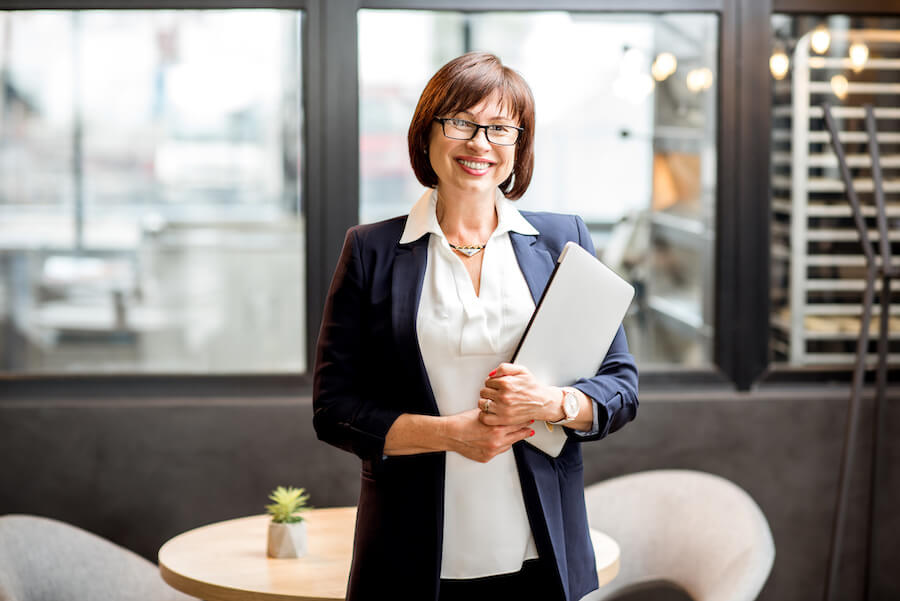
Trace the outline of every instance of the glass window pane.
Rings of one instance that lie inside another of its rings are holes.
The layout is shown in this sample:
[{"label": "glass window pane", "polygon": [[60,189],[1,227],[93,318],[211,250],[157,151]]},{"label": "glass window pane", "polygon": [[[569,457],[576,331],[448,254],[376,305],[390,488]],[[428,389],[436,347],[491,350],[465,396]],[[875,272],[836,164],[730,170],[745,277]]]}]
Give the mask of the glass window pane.
[{"label": "glass window pane", "polygon": [[275,10],[141,11],[0,11],[0,135],[0,372],[178,372],[203,373],[304,371],[305,367],[303,223],[300,201],[300,12]]},{"label": "glass window pane", "polygon": [[635,284],[637,297],[625,324],[632,350],[643,364],[703,366],[712,363],[713,256],[716,188],[716,161],[718,18],[711,14],[628,14],[545,12],[471,14],[427,11],[362,10],[359,14],[361,221],[366,222],[406,213],[422,192],[409,164],[405,135],[418,97],[431,75],[447,61],[469,50],[491,51],[524,76],[535,94],[537,120],[534,176],[529,190],[519,202],[520,208],[581,214],[589,225],[601,259]]},{"label": "glass window pane", "polygon": [[[801,365],[853,364],[861,325],[863,291],[866,277],[865,258],[821,105],[830,104],[876,255],[880,253],[864,105],[874,106],[893,261],[900,255],[900,242],[896,226],[900,213],[900,86],[900,19],[894,17],[774,15],[772,19],[773,42],[769,63],[773,81],[771,184],[772,227],[771,352],[773,362]],[[891,292],[889,350],[892,362],[900,361],[900,295],[895,287]],[[876,293],[869,352],[875,356],[880,297]]]}]

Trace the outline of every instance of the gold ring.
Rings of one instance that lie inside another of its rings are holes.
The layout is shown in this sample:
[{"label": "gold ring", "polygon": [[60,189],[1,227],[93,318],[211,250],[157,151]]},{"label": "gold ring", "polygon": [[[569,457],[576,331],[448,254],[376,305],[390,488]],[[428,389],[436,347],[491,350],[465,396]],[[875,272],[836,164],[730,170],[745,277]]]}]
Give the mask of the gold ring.
[{"label": "gold ring", "polygon": [[491,412],[489,410],[490,408],[491,400],[487,399],[484,404],[482,411],[487,414]]}]

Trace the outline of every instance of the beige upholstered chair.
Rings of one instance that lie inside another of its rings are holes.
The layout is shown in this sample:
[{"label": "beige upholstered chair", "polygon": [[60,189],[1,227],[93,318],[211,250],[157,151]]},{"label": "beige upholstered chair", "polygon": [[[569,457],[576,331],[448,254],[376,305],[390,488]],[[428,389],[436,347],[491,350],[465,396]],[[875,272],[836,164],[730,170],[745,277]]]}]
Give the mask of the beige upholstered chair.
[{"label": "beige upholstered chair", "polygon": [[151,562],[107,540],[73,526],[51,519],[33,516],[15,514],[0,516],[0,601],[197,601],[192,597],[182,595],[167,585],[160,577],[157,567]]},{"label": "beige upholstered chair", "polygon": [[773,564],[775,552],[772,536],[766,519],[759,507],[745,491],[730,481],[712,474],[683,470],[659,470],[630,474],[588,486],[585,493],[590,526],[610,535],[620,546],[620,573],[611,582],[585,597],[585,601],[608,601],[651,583],[675,584],[696,601],[754,601],[767,579]]}]

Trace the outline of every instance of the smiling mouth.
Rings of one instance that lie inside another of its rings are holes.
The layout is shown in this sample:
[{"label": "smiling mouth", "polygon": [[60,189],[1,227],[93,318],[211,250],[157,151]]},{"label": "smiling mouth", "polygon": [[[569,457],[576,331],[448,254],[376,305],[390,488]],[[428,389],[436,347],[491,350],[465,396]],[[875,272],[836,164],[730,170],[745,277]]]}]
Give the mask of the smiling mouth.
[{"label": "smiling mouth", "polygon": [[466,167],[470,169],[480,171],[488,169],[492,164],[489,162],[484,162],[474,161],[462,159],[457,159],[457,162]]}]

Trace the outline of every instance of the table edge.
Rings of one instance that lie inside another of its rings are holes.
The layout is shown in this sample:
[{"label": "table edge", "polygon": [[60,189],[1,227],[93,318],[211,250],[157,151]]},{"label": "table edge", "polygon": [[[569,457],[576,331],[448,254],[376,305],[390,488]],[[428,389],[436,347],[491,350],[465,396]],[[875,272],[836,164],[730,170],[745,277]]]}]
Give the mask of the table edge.
[{"label": "table edge", "polygon": [[[258,514],[224,520],[202,525],[177,535],[164,543],[157,553],[158,566],[161,577],[171,587],[186,594],[210,601],[334,601],[332,597],[286,595],[278,593],[268,593],[244,590],[193,579],[172,570],[163,561],[163,550],[174,540],[190,532],[208,527],[214,527],[230,522],[265,518],[268,514]],[[621,551],[617,542],[604,532],[597,530],[616,545],[617,554],[614,561],[597,571],[599,588],[613,581],[620,571]],[[353,506],[337,507],[321,508],[322,511],[331,510],[358,510]]]},{"label": "table edge", "polygon": [[[287,595],[279,593],[269,593],[235,588],[223,585],[218,585],[194,579],[174,571],[165,564],[163,553],[167,546],[176,539],[192,532],[210,527],[217,527],[232,522],[252,520],[261,521],[265,518],[269,518],[268,514],[258,514],[223,520],[202,525],[183,532],[166,541],[159,549],[157,553],[157,560],[160,576],[171,587],[185,594],[209,601],[335,601],[334,597],[320,596],[307,596]],[[319,511],[334,512],[352,510],[358,510],[355,506],[319,508]]]},{"label": "table edge", "polygon": [[618,574],[620,570],[620,556],[617,556],[614,562],[605,566],[602,570],[598,570],[598,588],[606,585],[612,582]]},{"label": "table edge", "polygon": [[216,585],[196,580],[177,574],[161,563],[158,568],[162,578],[170,587],[185,594],[209,601],[335,601],[332,597],[286,595],[277,593],[264,593],[233,588],[222,585]]}]

